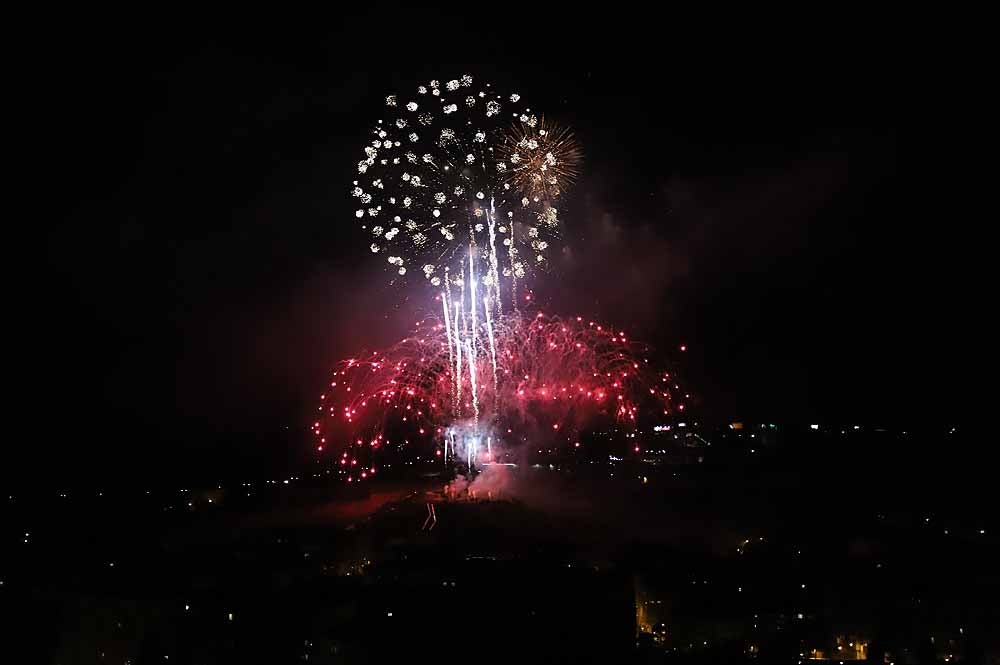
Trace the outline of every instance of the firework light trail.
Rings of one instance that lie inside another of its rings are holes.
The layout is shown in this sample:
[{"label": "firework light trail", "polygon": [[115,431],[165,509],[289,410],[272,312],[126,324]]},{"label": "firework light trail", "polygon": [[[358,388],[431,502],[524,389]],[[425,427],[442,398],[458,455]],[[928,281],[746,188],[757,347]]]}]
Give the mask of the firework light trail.
[{"label": "firework light trail", "polygon": [[350,192],[357,201],[356,216],[375,256],[384,256],[396,280],[405,280],[420,271],[440,305],[441,316],[423,320],[412,334],[390,348],[342,362],[335,371],[312,428],[320,454],[335,455],[339,474],[352,483],[376,474],[380,449],[422,445],[449,464],[464,465],[468,471],[507,455],[526,432],[545,432],[546,438],[579,444],[578,435],[585,428],[602,422],[634,427],[642,409],[661,415],[685,408],[669,373],[653,373],[641,349],[620,332],[588,321],[522,313],[517,306],[520,288],[524,302],[531,300],[522,282],[547,268],[550,243],[560,238],[560,220],[554,202],[576,178],[581,153],[571,131],[541,117],[515,93],[502,93],[468,75],[442,82],[434,79],[409,95],[385,97],[384,117],[374,124]]}]

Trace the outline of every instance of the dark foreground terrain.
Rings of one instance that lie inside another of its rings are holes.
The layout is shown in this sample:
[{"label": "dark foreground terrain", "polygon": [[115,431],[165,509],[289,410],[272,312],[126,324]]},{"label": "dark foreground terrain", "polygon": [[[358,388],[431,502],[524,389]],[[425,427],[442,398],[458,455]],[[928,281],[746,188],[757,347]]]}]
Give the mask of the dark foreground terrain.
[{"label": "dark foreground terrain", "polygon": [[359,487],[345,487],[322,478],[293,477],[196,489],[85,489],[12,493],[4,498],[0,596],[10,630],[3,649],[22,655],[3,662],[76,663],[355,663],[448,661],[493,662],[796,662],[810,660],[889,662],[996,662],[1000,658],[998,540],[983,474],[961,483],[949,475],[949,449],[942,445],[940,461],[895,465],[891,457],[863,459],[866,443],[827,442],[827,453],[805,459],[766,449],[744,458],[706,452],[701,462],[672,464],[669,457],[603,462],[557,459],[548,464],[489,469],[471,490],[445,493],[446,477],[427,468]]}]

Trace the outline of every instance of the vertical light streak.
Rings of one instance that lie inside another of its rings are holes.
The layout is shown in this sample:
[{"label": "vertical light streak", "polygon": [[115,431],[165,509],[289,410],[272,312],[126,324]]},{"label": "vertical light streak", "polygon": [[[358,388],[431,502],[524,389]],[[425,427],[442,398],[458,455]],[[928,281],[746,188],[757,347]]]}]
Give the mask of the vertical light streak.
[{"label": "vertical light streak", "polygon": [[493,375],[493,380],[494,396],[496,400],[498,389],[498,378],[497,369],[496,348],[491,316],[491,305],[490,298],[486,297],[484,300],[484,309],[486,316],[486,321],[487,333],[491,356]]},{"label": "vertical light streak", "polygon": [[469,257],[470,302],[471,318],[471,332],[470,336],[471,340],[472,358],[476,358],[476,342],[477,320],[476,314],[477,310],[477,296],[476,298],[477,284],[474,269],[474,264],[475,244],[470,242]]},{"label": "vertical light streak", "polygon": [[454,337],[456,350],[455,367],[455,378],[456,386],[455,391],[456,395],[455,408],[455,414],[458,415],[460,411],[461,399],[461,366],[462,348],[459,335],[459,321],[461,309],[460,303],[454,303],[455,313],[454,319],[455,325]]},{"label": "vertical light streak", "polygon": [[[478,427],[479,411],[476,372],[476,363],[474,361],[466,362],[469,370],[471,389],[472,403],[474,418],[474,422]],[[467,349],[466,350],[470,358],[473,359],[470,340],[466,340]]]},{"label": "vertical light streak", "polygon": [[490,207],[487,216],[490,246],[489,263],[489,269],[491,277],[491,286],[495,296],[494,301],[496,305],[496,317],[499,318],[502,314],[502,303],[500,289],[500,283],[495,240],[496,236],[495,231],[496,226],[495,217],[495,208],[494,197],[490,198]]},{"label": "vertical light streak", "polygon": [[455,370],[455,376],[452,381],[454,406],[457,416],[457,369],[455,362],[449,312],[449,296],[450,288],[441,293],[444,317],[444,321],[447,337],[449,360],[449,371]]},{"label": "vertical light streak", "polygon": [[512,221],[509,226],[510,234],[510,245],[508,249],[508,254],[510,259],[511,281],[511,300],[513,309],[515,312],[519,310],[519,305],[517,297],[517,278],[515,266],[516,260],[515,248],[516,244],[515,231],[515,226]]}]

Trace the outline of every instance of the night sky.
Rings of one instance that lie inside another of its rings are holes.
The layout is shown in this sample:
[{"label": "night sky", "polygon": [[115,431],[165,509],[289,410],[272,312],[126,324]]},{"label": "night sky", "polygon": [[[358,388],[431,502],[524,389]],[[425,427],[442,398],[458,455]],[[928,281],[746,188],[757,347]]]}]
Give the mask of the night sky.
[{"label": "night sky", "polygon": [[17,477],[25,464],[42,464],[56,480],[86,472],[104,478],[140,473],[233,473],[287,459],[309,446],[305,428],[330,364],[342,356],[399,337],[432,295],[419,281],[400,290],[365,249],[348,190],[369,124],[379,116],[383,95],[468,72],[517,90],[548,116],[573,126],[584,149],[583,175],[559,207],[567,228],[566,249],[537,293],[548,311],[607,319],[672,355],[682,342],[690,347],[682,366],[706,418],[887,424],[952,423],[961,416],[967,294],[964,262],[945,200],[952,172],[943,159],[936,174],[925,166],[947,141],[934,119],[932,94],[893,43],[871,34],[851,39],[804,24],[794,38],[732,37],[713,28],[655,19],[589,20],[513,12],[508,21],[496,6],[490,15],[441,16],[387,9],[297,24],[168,18],[121,29],[111,21],[46,31],[31,62],[27,170],[43,184],[29,219],[31,246],[7,249],[36,256],[14,287],[25,339],[15,351],[31,432],[8,469]]}]

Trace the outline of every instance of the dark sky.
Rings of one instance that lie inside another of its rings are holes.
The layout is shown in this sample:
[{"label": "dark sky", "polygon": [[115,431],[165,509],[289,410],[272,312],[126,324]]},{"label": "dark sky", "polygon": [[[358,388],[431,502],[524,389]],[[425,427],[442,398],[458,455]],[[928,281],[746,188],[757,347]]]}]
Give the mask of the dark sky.
[{"label": "dark sky", "polygon": [[95,18],[38,36],[23,128],[31,150],[24,167],[43,184],[31,214],[30,267],[24,268],[15,301],[26,322],[16,365],[24,365],[25,416],[38,428],[17,454],[63,478],[85,471],[104,477],[141,470],[241,469],[283,458],[306,441],[302,434],[327,369],[340,355],[396,337],[427,297],[418,284],[401,292],[364,250],[347,190],[365,133],[385,94],[468,72],[520,91],[549,116],[574,126],[585,151],[584,173],[559,210],[568,227],[564,256],[538,293],[551,311],[610,319],[669,353],[686,342],[685,372],[708,417],[900,423],[950,422],[961,416],[960,359],[965,342],[965,264],[955,249],[964,243],[948,219],[950,169],[930,173],[926,166],[948,140],[925,74],[884,34],[805,22],[789,37],[787,32],[729,34],[660,17],[577,17],[529,14],[449,15],[381,8],[365,14],[292,22],[170,18],[121,27]]}]

